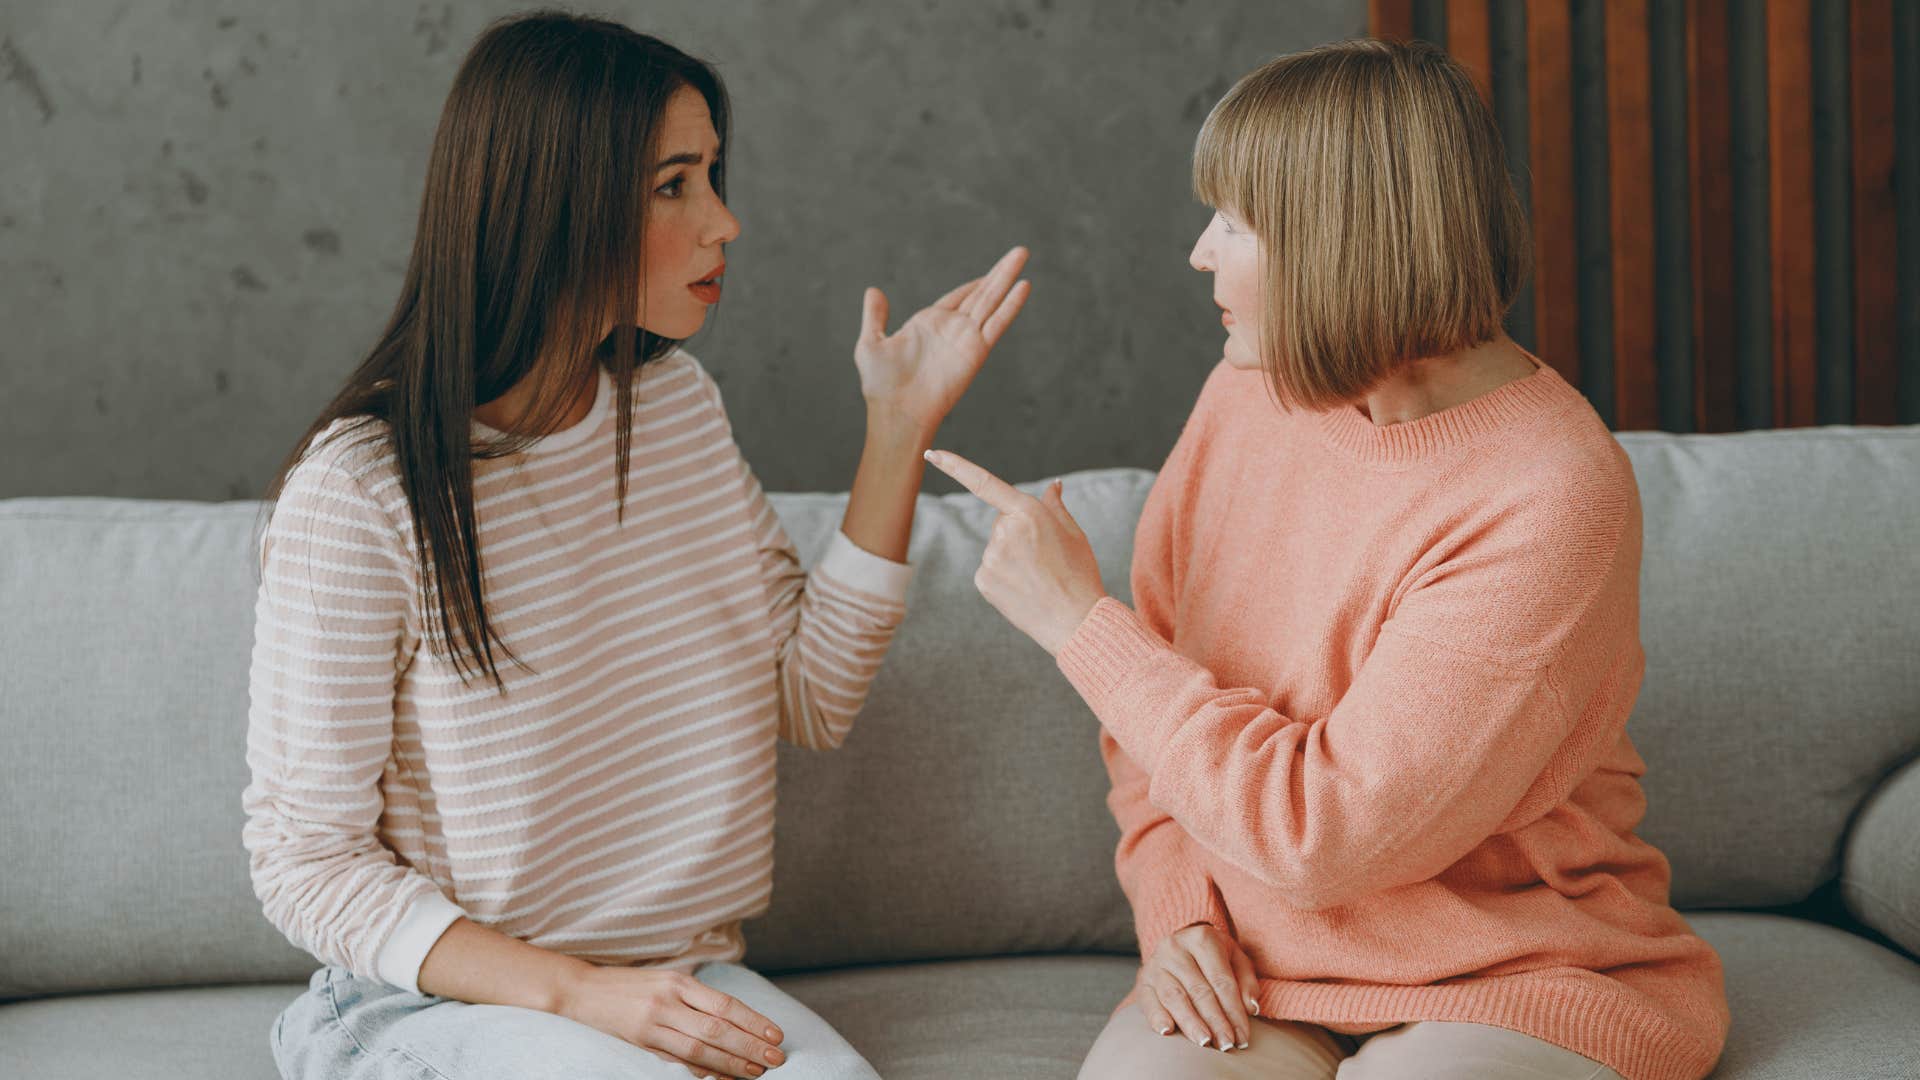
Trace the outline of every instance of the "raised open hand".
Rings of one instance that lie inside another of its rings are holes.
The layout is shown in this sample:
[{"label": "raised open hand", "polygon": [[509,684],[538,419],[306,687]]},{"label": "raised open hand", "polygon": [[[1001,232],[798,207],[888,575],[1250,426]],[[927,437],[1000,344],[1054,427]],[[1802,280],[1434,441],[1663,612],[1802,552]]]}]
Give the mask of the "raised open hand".
[{"label": "raised open hand", "polygon": [[883,292],[875,287],[866,290],[861,333],[855,348],[855,360],[868,406],[892,410],[931,434],[964,393],[991,350],[1019,312],[1030,292],[1030,283],[1017,278],[1029,254],[1023,246],[1008,251],[987,274],[961,285],[914,315],[892,335],[886,332],[889,304]]}]

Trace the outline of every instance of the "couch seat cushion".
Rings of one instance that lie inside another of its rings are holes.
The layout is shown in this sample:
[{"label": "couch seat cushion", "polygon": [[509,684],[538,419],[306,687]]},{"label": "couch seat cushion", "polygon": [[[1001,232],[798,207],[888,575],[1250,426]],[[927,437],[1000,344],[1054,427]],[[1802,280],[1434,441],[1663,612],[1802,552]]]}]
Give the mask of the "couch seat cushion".
[{"label": "couch seat cushion", "polygon": [[[996,1080],[1012,1076],[1072,1080],[1088,1047],[1129,985],[1135,968],[1128,958],[1089,955],[1004,958],[865,967],[779,976],[774,980],[837,1026],[889,1080]],[[1745,913],[1692,913],[1688,921],[1725,959],[1733,1018],[1732,1036],[1714,1080],[1803,1080],[1814,1077],[1884,1080],[1920,1076],[1920,963],[1849,933],[1805,920]],[[266,1035],[277,1014],[305,985],[286,984],[112,993],[34,1000],[0,1007],[0,1076],[63,1080],[129,1075],[165,1080],[273,1080]]]}]

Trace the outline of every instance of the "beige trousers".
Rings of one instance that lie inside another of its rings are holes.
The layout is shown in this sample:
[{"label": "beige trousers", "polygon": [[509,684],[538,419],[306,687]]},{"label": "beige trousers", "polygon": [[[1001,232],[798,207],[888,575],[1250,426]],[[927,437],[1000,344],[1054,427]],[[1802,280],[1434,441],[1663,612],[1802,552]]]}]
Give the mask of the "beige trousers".
[{"label": "beige trousers", "polygon": [[1523,1033],[1480,1024],[1430,1021],[1406,1024],[1363,1036],[1340,1035],[1313,1024],[1254,1018],[1248,1047],[1227,1052],[1201,1047],[1178,1032],[1164,1037],[1151,1028],[1137,1006],[1131,1003],[1117,1011],[1095,1042],[1079,1071],[1080,1080],[1623,1080],[1617,1072],[1586,1057]]}]

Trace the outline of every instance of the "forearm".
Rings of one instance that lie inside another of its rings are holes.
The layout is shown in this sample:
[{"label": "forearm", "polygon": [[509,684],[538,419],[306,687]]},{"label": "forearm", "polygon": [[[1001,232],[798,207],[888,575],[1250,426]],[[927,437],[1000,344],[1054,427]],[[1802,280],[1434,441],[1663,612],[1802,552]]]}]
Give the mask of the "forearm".
[{"label": "forearm", "polygon": [[894,562],[905,562],[917,497],[926,465],[923,454],[932,446],[934,432],[910,420],[870,405],[865,443],[844,516],[842,530],[860,548]]},{"label": "forearm", "polygon": [[594,967],[590,962],[537,947],[462,917],[451,924],[430,950],[419,971],[418,984],[422,993],[478,1004],[510,1005],[558,1014],[572,979]]}]

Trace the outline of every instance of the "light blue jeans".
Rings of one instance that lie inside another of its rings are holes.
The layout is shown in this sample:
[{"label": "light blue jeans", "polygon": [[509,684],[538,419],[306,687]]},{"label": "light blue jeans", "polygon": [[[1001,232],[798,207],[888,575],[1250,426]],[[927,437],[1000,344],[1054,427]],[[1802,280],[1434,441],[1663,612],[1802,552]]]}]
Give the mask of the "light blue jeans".
[{"label": "light blue jeans", "polygon": [[[670,1080],[684,1080],[694,1073],[597,1029],[549,1013],[509,1006],[477,1005],[442,997],[412,993],[332,966],[315,972],[306,991],[282,1012],[269,1036],[273,1054],[284,1080]],[[772,1080],[880,1080],[871,1065],[820,1017],[752,971],[734,963],[706,963],[693,972],[701,982],[735,998],[775,1022],[783,1032],[786,1063],[763,1074]]]}]

